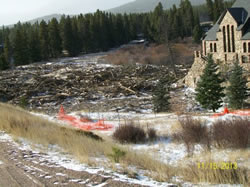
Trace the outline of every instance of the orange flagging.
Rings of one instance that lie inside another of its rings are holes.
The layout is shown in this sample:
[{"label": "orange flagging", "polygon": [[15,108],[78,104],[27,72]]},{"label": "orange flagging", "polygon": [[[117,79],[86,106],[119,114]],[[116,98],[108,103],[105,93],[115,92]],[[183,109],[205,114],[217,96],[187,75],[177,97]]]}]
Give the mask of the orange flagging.
[{"label": "orange flagging", "polygon": [[216,117],[223,116],[227,114],[232,114],[242,116],[250,116],[250,109],[240,110],[235,110],[230,112],[227,107],[225,107],[223,112],[221,113],[217,113],[212,116],[212,117]]},{"label": "orange flagging", "polygon": [[63,106],[61,106],[58,115],[58,119],[64,121],[68,122],[70,124],[75,127],[86,131],[95,130],[109,130],[113,128],[113,125],[107,124],[104,123],[104,119],[99,120],[96,122],[89,120],[91,119],[85,118],[79,118],[65,114],[65,112]]}]

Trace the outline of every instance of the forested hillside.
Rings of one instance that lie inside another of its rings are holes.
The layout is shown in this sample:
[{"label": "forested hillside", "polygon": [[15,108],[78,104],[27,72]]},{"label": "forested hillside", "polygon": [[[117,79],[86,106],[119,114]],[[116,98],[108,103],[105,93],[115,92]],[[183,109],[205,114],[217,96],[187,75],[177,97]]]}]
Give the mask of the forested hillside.
[{"label": "forested hillside", "polygon": [[[162,3],[164,9],[169,9],[174,5],[179,6],[181,0],[136,0],[121,6],[108,10],[109,11],[113,13],[140,13],[153,11],[155,7],[156,7],[158,3]],[[191,3],[194,7],[194,5],[198,5],[205,4],[206,2],[206,0],[190,0]]]},{"label": "forested hillside", "polygon": [[[194,40],[198,42],[202,35],[199,18],[199,12],[192,7],[190,1],[185,0],[180,3],[178,9],[175,5],[169,10],[164,10],[163,6],[160,2],[153,12],[136,14],[113,14],[97,10],[95,13],[75,16],[62,16],[59,22],[55,17],[49,22],[44,21],[33,23],[18,23],[12,28],[2,28],[0,31],[0,69],[7,69],[13,64],[17,66],[59,57],[66,54],[69,56],[76,56],[82,53],[86,53],[102,51],[106,51],[111,48],[127,43],[132,40],[137,38],[137,35],[142,33],[147,40],[158,44],[163,43],[179,38],[194,36]],[[218,15],[224,10],[225,6],[221,4],[220,9],[213,9],[213,14]],[[214,6],[217,5],[215,0]]]}]

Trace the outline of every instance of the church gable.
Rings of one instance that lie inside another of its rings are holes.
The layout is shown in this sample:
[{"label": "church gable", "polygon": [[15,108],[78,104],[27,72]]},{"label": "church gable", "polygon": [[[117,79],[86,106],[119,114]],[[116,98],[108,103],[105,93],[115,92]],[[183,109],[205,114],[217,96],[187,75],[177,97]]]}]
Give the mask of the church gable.
[{"label": "church gable", "polygon": [[[224,11],[216,23],[206,34],[202,42],[202,51],[195,52],[195,58],[202,58],[208,55],[210,52],[213,56],[216,61],[221,61],[225,63],[231,63],[237,60],[241,63],[250,63],[250,16],[249,12],[250,8],[250,0],[237,0],[235,4],[230,8]],[[240,5],[245,5],[241,7]]]},{"label": "church gable", "polygon": [[227,9],[226,13],[220,23],[219,22],[220,27],[223,26],[229,25],[233,25],[237,27],[238,25],[237,21],[235,19]]}]

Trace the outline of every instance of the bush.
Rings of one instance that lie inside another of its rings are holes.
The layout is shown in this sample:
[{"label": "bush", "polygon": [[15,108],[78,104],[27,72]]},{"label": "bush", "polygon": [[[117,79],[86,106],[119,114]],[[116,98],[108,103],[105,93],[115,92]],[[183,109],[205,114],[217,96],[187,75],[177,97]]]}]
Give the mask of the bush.
[{"label": "bush", "polygon": [[126,152],[119,149],[120,148],[112,147],[112,152],[114,153],[108,155],[115,161],[113,162],[119,163],[120,159],[120,158],[125,156]]},{"label": "bush", "polygon": [[126,124],[121,126],[116,129],[113,135],[113,138],[121,143],[133,143],[144,142],[146,138],[146,135],[144,131],[141,127],[137,127],[132,124]]},{"label": "bush", "polygon": [[249,146],[250,142],[249,138],[250,136],[250,123],[249,119],[245,118],[247,119],[238,118],[238,119],[229,120],[225,121],[221,121],[221,120],[214,123],[212,129],[213,134],[213,138],[217,146],[220,147],[240,148],[246,148]]},{"label": "bush", "polygon": [[149,128],[147,132],[148,136],[148,139],[151,141],[156,140],[157,137],[156,130],[152,128]]},{"label": "bush", "polygon": [[181,132],[178,134],[174,136],[174,139],[180,140],[184,142],[186,146],[188,153],[191,153],[193,150],[194,146],[196,143],[200,143],[206,145],[207,148],[210,149],[211,143],[211,139],[210,132],[208,128],[204,123],[199,120],[197,120],[190,118],[187,118],[179,120],[179,122],[181,126]]},{"label": "bush", "polygon": [[19,105],[20,107],[24,108],[24,109],[28,107],[28,100],[26,96],[22,96],[21,98],[20,96]]},{"label": "bush", "polygon": [[170,101],[170,80],[171,80],[170,76],[165,76],[167,77],[162,77],[157,84],[153,92],[153,99],[154,111],[158,113],[159,112],[165,112],[169,110],[170,106],[169,99]]}]

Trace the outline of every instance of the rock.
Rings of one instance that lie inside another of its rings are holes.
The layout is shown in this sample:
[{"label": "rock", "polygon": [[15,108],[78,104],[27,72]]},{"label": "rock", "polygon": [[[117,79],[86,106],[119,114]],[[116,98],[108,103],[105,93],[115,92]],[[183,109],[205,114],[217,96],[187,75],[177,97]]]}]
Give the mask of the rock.
[{"label": "rock", "polygon": [[[195,88],[198,81],[199,81],[200,77],[202,74],[206,64],[206,63],[207,62],[200,58],[196,58],[191,68],[188,73],[183,80],[183,83],[187,86],[191,88]],[[248,84],[248,88],[250,88],[250,63],[244,63],[246,64],[241,64],[245,71],[244,75],[246,76],[249,82]],[[219,66],[222,72],[226,70],[223,69],[225,68],[225,64],[219,64]],[[227,68],[225,69],[229,69],[231,68],[233,64],[226,64]]]}]

